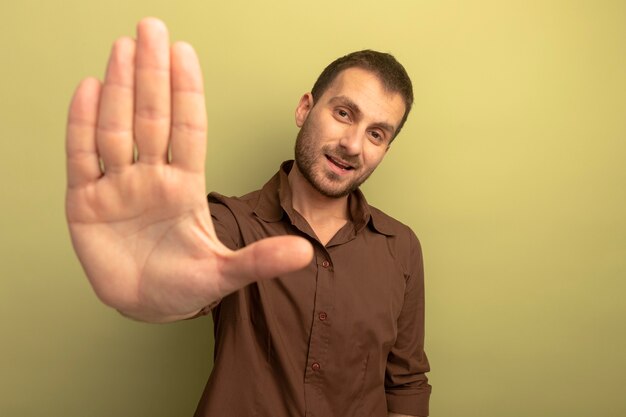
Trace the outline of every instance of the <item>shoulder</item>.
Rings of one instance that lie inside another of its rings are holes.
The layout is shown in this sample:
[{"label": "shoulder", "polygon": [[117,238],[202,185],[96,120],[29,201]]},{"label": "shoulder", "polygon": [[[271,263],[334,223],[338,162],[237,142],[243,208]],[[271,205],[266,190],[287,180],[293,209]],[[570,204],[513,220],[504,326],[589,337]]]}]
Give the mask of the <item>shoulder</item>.
[{"label": "shoulder", "polygon": [[373,206],[369,205],[369,209],[371,214],[371,222],[374,229],[379,233],[384,234],[387,238],[389,248],[393,255],[406,269],[410,269],[413,264],[422,262],[422,251],[420,242],[417,236],[411,227],[394,218]]},{"label": "shoulder", "polygon": [[253,216],[254,209],[258,200],[259,190],[240,197],[228,197],[215,192],[210,193],[207,198],[215,232],[222,243],[233,250],[244,246],[242,235],[242,231],[250,221]]},{"label": "shoulder", "polygon": [[394,218],[377,208],[368,204],[371,215],[371,221],[374,228],[377,231],[388,236],[393,236],[402,242],[415,244],[419,242],[415,233],[409,226]]},{"label": "shoulder", "polygon": [[240,197],[229,196],[225,196],[216,192],[211,192],[207,197],[211,213],[218,217],[227,216],[236,217],[242,215],[248,215],[252,214],[255,208],[258,203],[261,191],[260,190],[256,190]]}]

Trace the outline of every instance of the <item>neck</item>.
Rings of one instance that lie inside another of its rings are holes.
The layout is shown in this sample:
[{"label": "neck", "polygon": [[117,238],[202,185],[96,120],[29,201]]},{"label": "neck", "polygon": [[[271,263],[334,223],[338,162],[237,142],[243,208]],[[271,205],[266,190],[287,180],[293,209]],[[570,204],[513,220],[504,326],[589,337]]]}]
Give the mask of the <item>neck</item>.
[{"label": "neck", "polygon": [[302,174],[299,170],[295,161],[289,174],[288,179],[292,194],[292,202],[294,209],[300,213],[312,226],[321,225],[329,226],[338,222],[342,224],[349,219],[348,204],[348,196],[337,198],[327,197],[316,190]]}]

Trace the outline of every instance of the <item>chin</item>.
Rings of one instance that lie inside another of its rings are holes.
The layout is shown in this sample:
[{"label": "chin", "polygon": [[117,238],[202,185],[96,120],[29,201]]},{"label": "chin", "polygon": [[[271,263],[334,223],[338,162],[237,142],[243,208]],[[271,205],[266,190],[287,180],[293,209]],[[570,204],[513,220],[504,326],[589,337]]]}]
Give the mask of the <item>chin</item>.
[{"label": "chin", "polygon": [[332,198],[341,198],[345,197],[354,191],[359,186],[354,186],[354,184],[336,184],[336,186],[331,186],[323,181],[317,181],[311,185],[321,194],[327,197]]}]

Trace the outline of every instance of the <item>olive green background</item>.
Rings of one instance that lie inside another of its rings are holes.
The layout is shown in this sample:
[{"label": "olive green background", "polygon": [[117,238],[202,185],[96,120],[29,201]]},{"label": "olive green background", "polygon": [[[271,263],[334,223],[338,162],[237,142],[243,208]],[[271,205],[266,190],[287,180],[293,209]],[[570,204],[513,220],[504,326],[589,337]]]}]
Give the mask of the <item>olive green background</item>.
[{"label": "olive green background", "polygon": [[427,292],[427,351],[431,360],[433,391],[430,414],[439,417],[595,416],[622,417],[626,414],[626,168],[626,1],[263,1],[18,1],[0,4],[0,187],[0,416],[190,416],[211,368],[211,318],[167,325],[147,325],[127,320],[97,302],[73,254],[64,222],[64,121],[72,90],[82,77],[102,74],[111,43],[117,36],[133,34],[137,19],[150,14],[165,19],[175,40],[188,40],[199,52],[205,75],[210,126],[207,176],[209,189],[228,194],[241,194],[261,186],[282,160],[290,157],[296,132],[292,114],[298,100],[329,61],[354,49],[372,48],[395,53],[415,80],[416,104],[407,125],[379,169],[364,188],[370,202],[411,226],[422,240],[426,262]]}]

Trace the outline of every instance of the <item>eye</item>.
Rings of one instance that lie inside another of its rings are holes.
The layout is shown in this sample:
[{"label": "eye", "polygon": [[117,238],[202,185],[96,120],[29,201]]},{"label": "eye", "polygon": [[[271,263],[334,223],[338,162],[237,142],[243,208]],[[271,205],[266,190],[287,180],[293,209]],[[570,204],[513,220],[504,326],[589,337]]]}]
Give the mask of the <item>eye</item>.
[{"label": "eye", "polygon": [[350,114],[345,110],[340,108],[336,110],[336,114],[337,114],[339,118],[344,119],[349,119]]},{"label": "eye", "polygon": [[375,131],[370,131],[370,135],[374,141],[378,142],[382,142],[386,139],[385,138],[379,131],[373,130]]}]

